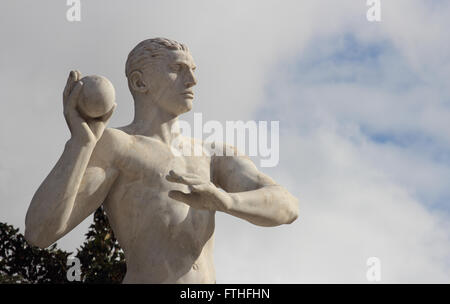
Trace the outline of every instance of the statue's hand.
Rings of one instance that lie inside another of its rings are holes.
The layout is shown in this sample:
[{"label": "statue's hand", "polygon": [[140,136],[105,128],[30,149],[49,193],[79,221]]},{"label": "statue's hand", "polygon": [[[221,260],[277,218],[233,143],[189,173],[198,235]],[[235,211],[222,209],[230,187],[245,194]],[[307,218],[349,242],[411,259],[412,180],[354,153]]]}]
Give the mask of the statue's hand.
[{"label": "statue's hand", "polygon": [[63,99],[64,115],[72,136],[72,139],[82,144],[94,144],[99,140],[102,135],[107,123],[111,116],[114,110],[116,105],[107,113],[103,116],[99,118],[83,118],[77,107],[81,94],[83,84],[81,80],[81,73],[78,71],[71,71],[68,78],[63,94]]},{"label": "statue's hand", "polygon": [[194,174],[188,173],[180,174],[182,173],[175,173],[172,169],[166,177],[168,181],[187,185],[189,189],[189,193],[185,193],[181,191],[173,190],[169,191],[169,197],[185,203],[190,206],[196,209],[223,211],[229,210],[233,202],[232,198],[227,192],[221,191],[211,182],[209,180],[205,180],[199,176]]}]

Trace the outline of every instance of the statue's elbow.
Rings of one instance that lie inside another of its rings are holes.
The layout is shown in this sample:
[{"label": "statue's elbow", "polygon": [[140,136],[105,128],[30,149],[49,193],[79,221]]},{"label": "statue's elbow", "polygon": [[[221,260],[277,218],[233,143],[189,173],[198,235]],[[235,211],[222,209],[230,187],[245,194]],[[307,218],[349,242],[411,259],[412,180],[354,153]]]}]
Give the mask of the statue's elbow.
[{"label": "statue's elbow", "polygon": [[36,234],[31,231],[27,226],[25,229],[24,237],[28,244],[32,245],[33,246],[37,246],[38,242],[38,240]]},{"label": "statue's elbow", "polygon": [[291,214],[286,222],[286,224],[292,224],[296,219],[297,221],[298,215],[298,213],[294,213],[292,214]]},{"label": "statue's elbow", "polygon": [[294,222],[298,218],[299,214],[299,204],[297,199],[294,199],[292,203],[290,205],[287,211],[287,218],[285,224],[290,224]]},{"label": "statue's elbow", "polygon": [[48,241],[37,233],[36,229],[33,229],[26,225],[25,230],[24,237],[28,244],[38,247],[42,249],[49,247],[52,243]]}]

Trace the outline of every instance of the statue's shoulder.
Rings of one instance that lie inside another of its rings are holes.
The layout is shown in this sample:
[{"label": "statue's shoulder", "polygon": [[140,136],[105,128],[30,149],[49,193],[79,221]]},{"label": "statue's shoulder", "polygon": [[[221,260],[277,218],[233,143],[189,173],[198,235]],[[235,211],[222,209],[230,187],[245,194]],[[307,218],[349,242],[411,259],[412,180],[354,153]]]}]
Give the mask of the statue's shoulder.
[{"label": "statue's shoulder", "polygon": [[109,145],[113,145],[119,147],[123,145],[128,145],[131,141],[132,140],[130,135],[120,128],[106,128],[102,136],[101,141],[103,141],[103,144]]},{"label": "statue's shoulder", "polygon": [[132,139],[131,136],[119,128],[106,128],[96,146],[97,154],[103,156],[102,158],[106,158],[111,161],[117,160],[118,158],[122,158],[126,153],[132,143]]}]

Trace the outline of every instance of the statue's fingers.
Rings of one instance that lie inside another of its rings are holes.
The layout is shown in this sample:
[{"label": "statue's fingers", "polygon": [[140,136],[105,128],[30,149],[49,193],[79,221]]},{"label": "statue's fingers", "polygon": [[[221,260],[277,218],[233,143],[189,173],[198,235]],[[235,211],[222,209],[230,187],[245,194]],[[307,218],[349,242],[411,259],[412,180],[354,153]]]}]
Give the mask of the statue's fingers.
[{"label": "statue's fingers", "polygon": [[100,119],[89,119],[88,122],[89,127],[97,138],[101,135],[105,127],[104,122],[99,120]]},{"label": "statue's fingers", "polygon": [[167,180],[171,182],[178,183],[182,184],[189,185],[189,183],[181,177],[180,176],[176,176],[171,174],[167,174],[169,175],[166,175],[166,180]]},{"label": "statue's fingers", "polygon": [[107,122],[111,116],[116,106],[116,104],[114,104],[111,110],[106,114],[98,118],[91,118],[87,119],[89,126],[97,138],[99,138],[103,132],[106,127]]},{"label": "statue's fingers", "polygon": [[204,181],[202,179],[196,178],[192,178],[184,176],[181,176],[182,181],[187,185],[197,185],[204,184]]},{"label": "statue's fingers", "polygon": [[193,178],[198,178],[201,176],[191,173],[182,173],[174,170],[170,170],[169,174],[176,176],[183,176]]},{"label": "statue's fingers", "polygon": [[169,173],[170,174],[166,175],[166,180],[170,181],[171,182],[179,182],[179,179],[178,178],[173,176]]},{"label": "statue's fingers", "polygon": [[91,130],[89,126],[86,122],[82,122],[81,125],[85,132],[87,133],[91,132]]},{"label": "statue's fingers", "polygon": [[182,173],[174,172],[178,175],[189,178],[194,179],[201,179],[201,177],[199,175],[191,173]]},{"label": "statue's fingers", "polygon": [[169,172],[169,176],[174,179],[180,179],[181,177],[181,175],[173,170],[170,170]]},{"label": "statue's fingers", "polygon": [[76,75],[75,71],[70,71],[65,87],[63,93],[64,100],[69,96],[75,82]]},{"label": "statue's fingers", "polygon": [[68,107],[73,109],[76,108],[78,99],[82,88],[83,83],[80,81],[78,81],[75,86],[70,95],[68,99],[67,104]]},{"label": "statue's fingers", "polygon": [[77,81],[81,80],[82,76],[80,71],[79,70],[75,70],[74,72],[76,76],[75,81]]},{"label": "statue's fingers", "polygon": [[174,175],[169,174],[169,175],[166,176],[166,179],[171,182],[174,182],[190,186],[191,185],[196,185],[204,183],[204,181],[196,178],[189,178],[184,176]]},{"label": "statue's fingers", "polygon": [[101,121],[103,122],[107,122],[109,120],[113,113],[117,105],[115,102],[114,104],[110,111],[101,117],[100,118]]},{"label": "statue's fingers", "polygon": [[189,203],[190,199],[190,194],[187,194],[181,191],[175,190],[171,190],[170,192],[169,190],[168,196],[173,199],[187,203]]},{"label": "statue's fingers", "polygon": [[170,180],[176,182],[182,183],[188,185],[193,185],[200,184],[204,183],[204,180],[199,176],[194,174],[188,173],[178,173],[173,170],[172,169],[169,173]]},{"label": "statue's fingers", "polygon": [[202,183],[203,184],[199,184],[189,185],[189,190],[192,192],[198,193],[205,192],[209,192],[210,190],[210,186],[208,184]]}]

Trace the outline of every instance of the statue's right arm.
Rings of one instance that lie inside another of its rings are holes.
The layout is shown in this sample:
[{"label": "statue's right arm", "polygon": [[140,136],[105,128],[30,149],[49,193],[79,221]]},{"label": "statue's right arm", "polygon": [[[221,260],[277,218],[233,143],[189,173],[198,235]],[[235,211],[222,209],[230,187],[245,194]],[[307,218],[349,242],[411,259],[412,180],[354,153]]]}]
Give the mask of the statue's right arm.
[{"label": "statue's right arm", "polygon": [[50,245],[70,231],[100,206],[106,197],[112,184],[118,176],[118,171],[114,166],[111,158],[113,153],[108,153],[107,149],[112,137],[104,131],[106,124],[112,113],[114,108],[102,118],[88,121],[80,116],[76,108],[77,101],[81,91],[82,86],[80,73],[76,71],[71,71],[64,93],[64,114],[72,136],[67,142],[59,160],[37,190],[30,204],[25,221],[25,238],[30,244],[44,248]]}]

